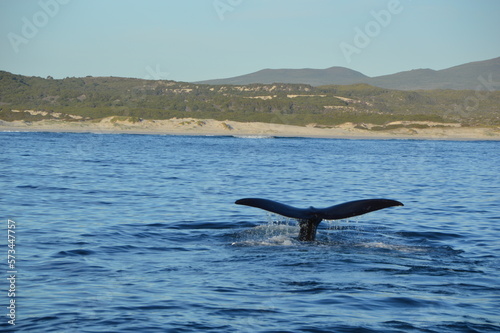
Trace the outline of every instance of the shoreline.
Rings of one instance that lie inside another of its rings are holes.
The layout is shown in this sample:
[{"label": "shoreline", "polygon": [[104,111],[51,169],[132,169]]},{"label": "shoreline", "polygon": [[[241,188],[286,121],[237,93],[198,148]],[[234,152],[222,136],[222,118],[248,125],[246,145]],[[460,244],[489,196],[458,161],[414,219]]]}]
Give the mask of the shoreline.
[{"label": "shoreline", "polygon": [[[339,139],[403,139],[436,140],[476,141],[481,140],[500,141],[500,127],[462,127],[458,124],[438,124],[427,122],[417,122],[411,123],[396,122],[400,127],[390,129],[374,130],[357,128],[355,124],[347,123],[330,127],[319,127],[312,124],[306,126],[253,122],[219,121],[211,119],[179,118],[174,118],[166,120],[144,120],[135,122],[117,117],[108,117],[98,121],[88,121],[70,122],[59,120],[43,120],[34,122],[16,121],[10,122],[0,121],[0,132],[58,132],[120,134],[184,135],[203,136],[283,137],[326,138]],[[369,123],[366,128],[370,128]]]}]

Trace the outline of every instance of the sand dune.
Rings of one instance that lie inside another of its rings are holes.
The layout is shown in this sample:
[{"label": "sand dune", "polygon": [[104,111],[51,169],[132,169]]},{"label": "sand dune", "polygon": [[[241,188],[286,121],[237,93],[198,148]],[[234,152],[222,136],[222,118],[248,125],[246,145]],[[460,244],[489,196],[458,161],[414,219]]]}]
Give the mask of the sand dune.
[{"label": "sand dune", "polygon": [[0,121],[0,131],[41,131],[64,132],[92,132],[115,133],[156,134],[187,135],[217,135],[240,136],[272,136],[295,137],[346,138],[360,138],[395,139],[399,138],[461,140],[500,140],[500,127],[462,127],[458,124],[446,124],[415,122],[416,123],[402,122],[386,129],[370,124],[365,124],[361,127],[351,123],[347,123],[333,127],[322,127],[311,124],[307,126],[253,122],[218,121],[210,119],[196,119],[190,118],[162,120],[145,120],[133,122],[125,118],[110,117],[97,121],[83,121],[67,122],[59,120],[46,120],[35,122],[16,121],[12,122]]}]

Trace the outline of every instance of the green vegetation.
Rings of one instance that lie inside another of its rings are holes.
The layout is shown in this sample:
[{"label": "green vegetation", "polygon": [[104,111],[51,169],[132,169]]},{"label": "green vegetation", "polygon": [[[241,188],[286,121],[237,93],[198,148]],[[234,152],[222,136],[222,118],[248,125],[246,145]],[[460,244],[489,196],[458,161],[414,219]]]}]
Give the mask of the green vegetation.
[{"label": "green vegetation", "polygon": [[136,122],[146,119],[192,118],[243,121],[254,121],[300,125],[313,123],[319,126],[331,126],[347,122],[383,125],[396,120],[448,122],[458,122],[468,125],[500,125],[500,91],[494,91],[450,90],[404,91],[379,88],[364,84],[343,86],[339,85],[314,87],[304,84],[207,85],[170,81],[160,81],[110,77],[67,78],[60,80],[22,76],[0,71],[0,119],[8,121],[18,120],[35,121],[45,119],[59,119],[67,121],[93,120],[113,116],[113,121],[127,121]]}]

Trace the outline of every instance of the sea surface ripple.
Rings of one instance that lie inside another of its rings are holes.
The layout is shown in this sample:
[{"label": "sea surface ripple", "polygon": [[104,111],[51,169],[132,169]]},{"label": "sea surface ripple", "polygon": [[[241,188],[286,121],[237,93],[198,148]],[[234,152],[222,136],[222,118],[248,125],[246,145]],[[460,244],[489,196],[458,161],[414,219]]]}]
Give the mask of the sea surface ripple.
[{"label": "sea surface ripple", "polygon": [[[500,332],[500,142],[474,141],[359,140],[247,137],[209,137],[113,134],[31,133],[1,132],[0,137],[0,199],[2,231],[3,275],[7,270],[7,219],[16,221],[16,326],[8,324],[8,281],[4,278],[0,286],[2,315],[1,331],[38,332],[461,332]],[[263,197],[299,207],[324,207],[350,200],[369,198],[391,198],[406,204],[347,220],[322,222],[315,242],[297,242],[298,223],[254,208],[235,205],[233,201],[246,197]]]}]

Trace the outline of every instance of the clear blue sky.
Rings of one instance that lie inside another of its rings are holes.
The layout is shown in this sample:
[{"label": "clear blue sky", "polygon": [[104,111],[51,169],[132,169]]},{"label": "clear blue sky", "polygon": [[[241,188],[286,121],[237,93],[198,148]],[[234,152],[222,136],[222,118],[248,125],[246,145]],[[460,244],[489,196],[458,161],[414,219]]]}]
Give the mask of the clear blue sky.
[{"label": "clear blue sky", "polygon": [[24,0],[0,0],[0,69],[23,75],[60,78],[71,76],[111,76],[170,79],[180,81],[193,81],[242,75],[266,68],[325,68],[333,66],[344,66],[374,76],[419,68],[442,69],[468,62],[490,59],[500,56],[500,1],[496,0],[300,0]]}]

